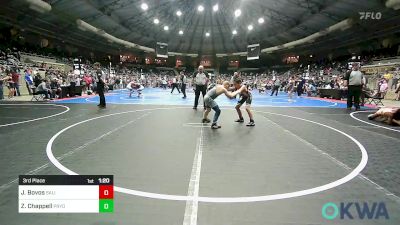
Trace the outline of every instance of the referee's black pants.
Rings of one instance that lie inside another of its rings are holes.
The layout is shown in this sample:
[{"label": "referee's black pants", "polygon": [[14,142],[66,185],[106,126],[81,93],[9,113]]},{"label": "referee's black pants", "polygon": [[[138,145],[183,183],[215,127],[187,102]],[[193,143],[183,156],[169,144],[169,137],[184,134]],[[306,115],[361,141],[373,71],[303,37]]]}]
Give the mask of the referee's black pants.
[{"label": "referee's black pants", "polygon": [[186,97],[186,84],[184,83],[182,83],[181,90],[182,94],[183,93],[185,99]]},{"label": "referee's black pants", "polygon": [[[205,98],[204,97],[206,93],[206,85],[196,85],[195,93],[195,97],[194,108],[197,108],[198,104],[199,96],[200,98],[200,93],[202,93],[203,99]],[[204,100],[203,100],[204,108],[205,108]]]},{"label": "referee's black pants", "polygon": [[99,96],[100,100],[99,106],[106,106],[106,103],[104,93],[104,87],[105,89],[104,83],[98,82],[97,85],[97,92]]},{"label": "referee's black pants", "polygon": [[360,85],[350,85],[348,86],[347,103],[347,108],[351,108],[353,106],[353,102],[354,100],[354,105],[356,109],[360,109],[360,98],[362,91],[362,86]]}]

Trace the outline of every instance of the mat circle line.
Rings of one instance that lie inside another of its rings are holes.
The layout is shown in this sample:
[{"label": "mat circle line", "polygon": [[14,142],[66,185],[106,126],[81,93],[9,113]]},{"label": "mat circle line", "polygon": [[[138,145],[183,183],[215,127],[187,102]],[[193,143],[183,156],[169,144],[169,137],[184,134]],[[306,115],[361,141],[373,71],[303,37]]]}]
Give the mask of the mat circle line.
[{"label": "mat circle line", "polygon": [[363,123],[371,125],[377,127],[393,131],[398,132],[400,132],[400,130],[387,127],[379,125],[365,121],[360,119],[355,116],[354,115],[358,113],[366,113],[364,112],[374,113],[371,111],[357,111],[350,113],[350,116],[354,119]]},{"label": "mat circle line", "polygon": [[5,127],[20,124],[36,121],[45,119],[61,115],[69,111],[71,109],[67,106],[56,104],[30,104],[26,103],[24,104],[0,104],[0,106],[5,105],[11,106],[9,105],[16,106],[28,106],[26,105],[33,106],[39,105],[41,106],[45,105],[46,106],[53,106],[62,107],[66,109],[65,111],[55,114],[43,117],[41,117],[33,119],[16,122],[12,123],[4,124],[0,124],[0,127]]},{"label": "mat circle line", "polygon": [[[181,195],[162,194],[142,191],[135,190],[122,187],[115,186],[114,189],[117,192],[143,197],[162,200],[185,201],[195,201],[213,203],[238,203],[257,202],[279,200],[293,198],[317,193],[337,187],[348,182],[360,174],[367,164],[368,160],[368,154],[365,148],[358,140],[346,133],[337,129],[321,123],[297,117],[276,113],[253,110],[254,112],[280,116],[300,120],[321,126],[337,132],[345,136],[355,143],[359,148],[362,154],[360,162],[357,167],[344,177],[324,185],[299,191],[278,194],[244,197],[204,197],[202,196],[196,197]],[[159,108],[135,110],[115,113],[105,115],[92,118],[75,123],[61,130],[51,137],[46,146],[46,153],[51,163],[63,172],[69,175],[78,175],[77,173],[69,169],[63,165],[57,160],[52,151],[52,145],[56,138],[64,132],[78,125],[94,120],[102,118],[130,113],[151,111],[160,110],[183,109],[190,109],[190,107],[174,107],[170,108]]]}]

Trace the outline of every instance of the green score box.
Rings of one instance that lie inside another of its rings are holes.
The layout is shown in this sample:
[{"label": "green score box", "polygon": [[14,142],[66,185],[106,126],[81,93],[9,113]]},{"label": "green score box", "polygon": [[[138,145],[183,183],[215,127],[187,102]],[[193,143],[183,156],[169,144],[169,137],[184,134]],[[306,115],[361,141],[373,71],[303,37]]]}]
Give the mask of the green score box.
[{"label": "green score box", "polygon": [[99,212],[102,213],[109,213],[113,212],[114,208],[114,203],[112,199],[100,199],[99,202]]}]

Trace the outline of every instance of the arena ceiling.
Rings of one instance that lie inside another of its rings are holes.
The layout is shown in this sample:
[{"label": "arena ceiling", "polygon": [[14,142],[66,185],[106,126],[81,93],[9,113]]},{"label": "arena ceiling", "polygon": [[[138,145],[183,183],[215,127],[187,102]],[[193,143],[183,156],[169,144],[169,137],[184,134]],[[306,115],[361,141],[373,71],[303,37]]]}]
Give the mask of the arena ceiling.
[{"label": "arena ceiling", "polygon": [[[260,43],[262,48],[277,46],[300,39],[320,31],[349,18],[359,19],[359,12],[379,12],[383,15],[380,21],[370,20],[326,39],[331,41],[333,45],[345,42],[349,37],[361,40],[370,34],[383,31],[398,32],[399,17],[397,11],[385,7],[385,1],[377,0],[229,0],[82,0],[46,0],[52,7],[51,12],[39,13],[29,9],[28,0],[15,0],[0,9],[1,19],[11,24],[16,24],[49,36],[96,49],[106,50],[112,48],[122,48],[106,41],[98,35],[77,28],[75,20],[79,19],[118,38],[146,47],[154,48],[157,42],[168,43],[170,52],[187,53],[202,55],[213,55],[221,53],[230,53],[245,52],[248,44]],[[392,25],[383,28],[381,22],[390,20]],[[326,47],[325,38],[321,38],[317,43]],[[241,10],[240,16],[234,15],[237,9]],[[200,4],[204,10],[199,11]],[[253,29],[249,31],[249,24]],[[164,30],[167,25],[169,30]]]}]

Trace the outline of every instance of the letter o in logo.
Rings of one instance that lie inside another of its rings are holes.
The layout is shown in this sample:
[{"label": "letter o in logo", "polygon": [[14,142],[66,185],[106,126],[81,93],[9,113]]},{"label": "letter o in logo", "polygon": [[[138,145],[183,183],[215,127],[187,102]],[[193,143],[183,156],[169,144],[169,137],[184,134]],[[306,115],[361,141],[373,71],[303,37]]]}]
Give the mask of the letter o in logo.
[{"label": "letter o in logo", "polygon": [[[331,202],[327,202],[329,203],[324,204],[321,211],[323,218],[327,219],[328,220],[332,220],[336,218],[339,213],[339,210],[337,206],[335,206],[337,205]],[[328,208],[332,208],[333,210],[333,212],[330,216],[327,212]]]},{"label": "letter o in logo", "polygon": [[375,16],[375,19],[380,20],[382,16],[381,12],[377,12]]}]

